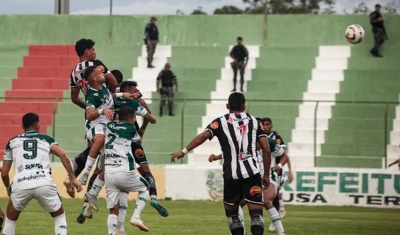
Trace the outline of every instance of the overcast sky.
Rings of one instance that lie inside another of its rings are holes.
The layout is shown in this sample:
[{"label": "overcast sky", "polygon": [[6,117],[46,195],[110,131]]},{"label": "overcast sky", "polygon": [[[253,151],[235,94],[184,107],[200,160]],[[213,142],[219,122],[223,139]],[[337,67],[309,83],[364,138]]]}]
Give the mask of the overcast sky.
[{"label": "overcast sky", "polygon": [[[215,9],[225,5],[233,5],[243,9],[245,5],[242,0],[144,0],[114,0],[113,9],[113,14],[126,15],[175,15],[178,9],[186,14],[190,14],[195,9],[201,6],[203,10],[209,14],[211,14]],[[55,0],[0,0],[0,14],[54,14],[54,4]],[[70,14],[109,14],[109,0],[70,0]],[[366,2],[372,11],[374,4],[379,3],[383,4],[395,1],[400,3],[400,0],[337,0],[336,9],[337,13],[342,13],[344,8],[350,11],[361,2]]]}]

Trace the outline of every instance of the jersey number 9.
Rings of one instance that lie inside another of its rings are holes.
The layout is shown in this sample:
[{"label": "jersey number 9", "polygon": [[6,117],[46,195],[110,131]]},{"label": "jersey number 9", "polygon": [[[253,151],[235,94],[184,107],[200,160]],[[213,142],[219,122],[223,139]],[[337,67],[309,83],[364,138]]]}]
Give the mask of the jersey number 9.
[{"label": "jersey number 9", "polygon": [[27,159],[33,159],[37,157],[37,141],[35,140],[25,140],[23,143],[23,148],[25,152],[23,155],[24,158]]}]

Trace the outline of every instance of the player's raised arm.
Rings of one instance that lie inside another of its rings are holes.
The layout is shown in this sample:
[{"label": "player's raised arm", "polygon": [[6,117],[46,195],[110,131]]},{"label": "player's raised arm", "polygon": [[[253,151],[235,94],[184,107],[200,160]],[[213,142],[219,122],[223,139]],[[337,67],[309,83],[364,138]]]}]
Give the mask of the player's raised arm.
[{"label": "player's raised arm", "polygon": [[183,157],[186,153],[194,149],[204,143],[206,140],[211,138],[212,136],[210,132],[209,131],[205,131],[195,137],[184,149],[178,152],[174,153],[171,154],[171,162],[175,162],[176,157],[178,159],[179,159]]},{"label": "player's raised arm", "polygon": [[72,102],[83,109],[87,108],[86,107],[85,102],[81,99],[79,97],[80,92],[80,88],[75,84],[73,76],[74,71],[73,71],[70,76],[70,86],[71,92],[70,97]]},{"label": "player's raised arm", "polygon": [[69,159],[68,156],[62,148],[56,144],[53,144],[50,149],[51,153],[59,157],[64,167],[67,171],[69,177],[71,181],[74,185],[75,186],[77,191],[79,192],[83,189],[81,183],[77,180],[75,176]]}]

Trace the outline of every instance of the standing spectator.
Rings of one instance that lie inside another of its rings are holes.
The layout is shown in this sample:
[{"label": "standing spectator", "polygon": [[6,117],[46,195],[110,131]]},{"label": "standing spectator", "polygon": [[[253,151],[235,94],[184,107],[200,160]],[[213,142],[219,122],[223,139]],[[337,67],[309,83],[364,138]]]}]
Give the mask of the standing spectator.
[{"label": "standing spectator", "polygon": [[242,44],[243,40],[242,37],[238,37],[237,40],[237,45],[235,45],[232,49],[230,53],[230,55],[233,60],[231,64],[234,74],[233,82],[234,84],[232,92],[236,91],[237,76],[237,72],[239,69],[240,73],[240,85],[241,83],[240,89],[242,93],[243,91],[244,77],[244,71],[246,67],[248,60],[249,54],[247,48]]},{"label": "standing spectator", "polygon": [[152,64],[153,58],[156,48],[157,44],[159,41],[159,32],[157,27],[156,24],[157,19],[155,17],[151,17],[150,23],[147,24],[145,28],[145,37],[144,41],[147,46],[147,50],[148,56],[147,58],[148,62],[148,68],[154,68],[154,66]]},{"label": "standing spectator", "polygon": [[[156,87],[157,85],[157,92],[160,93],[161,97],[160,108],[160,116],[164,115],[163,114],[163,109],[167,100],[168,100],[169,114],[169,116],[174,116],[173,112],[174,86],[175,84],[175,92],[179,91],[178,90],[178,87],[177,78],[174,73],[170,70],[171,67],[169,63],[166,63],[164,68],[159,74],[157,78]],[[160,82],[161,84],[161,89],[160,86]]]},{"label": "standing spectator", "polygon": [[382,57],[382,56],[379,52],[380,48],[384,42],[384,41],[388,39],[386,32],[382,15],[380,12],[381,8],[381,5],[377,4],[375,6],[375,11],[370,14],[370,22],[372,26],[372,30],[374,35],[374,46],[370,51],[371,54],[375,57]]}]

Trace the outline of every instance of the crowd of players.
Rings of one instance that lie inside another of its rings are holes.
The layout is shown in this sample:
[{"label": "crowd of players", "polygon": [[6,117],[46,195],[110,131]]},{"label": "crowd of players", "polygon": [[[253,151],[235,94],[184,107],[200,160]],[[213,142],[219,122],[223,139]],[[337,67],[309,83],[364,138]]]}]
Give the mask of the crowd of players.
[{"label": "crowd of players", "polygon": [[[71,99],[73,103],[85,110],[87,148],[75,158],[69,159],[67,155],[52,138],[39,132],[40,127],[39,116],[31,112],[24,116],[22,122],[25,133],[17,136],[10,140],[6,148],[2,172],[3,183],[9,190],[10,197],[3,234],[14,235],[17,218],[31,199],[36,198],[43,208],[55,218],[55,234],[60,235],[67,234],[65,214],[51,176],[49,153],[57,155],[68,172],[68,176],[64,183],[68,194],[74,199],[76,191],[80,192],[83,185],[88,184],[83,207],[77,218],[79,224],[93,217],[92,210],[98,211],[97,198],[100,191],[105,185],[106,191],[107,207],[110,211],[107,222],[109,234],[125,234],[124,224],[128,206],[128,192],[138,192],[135,210],[129,222],[143,231],[150,231],[139,217],[149,197],[151,206],[163,217],[170,215],[167,210],[157,199],[156,183],[151,171],[141,142],[148,123],[154,124],[156,120],[133,81],[123,81],[122,73],[118,70],[110,71],[100,60],[96,60],[95,43],[89,39],[80,39],[74,46],[80,61],[71,71]],[[271,219],[270,231],[277,230],[278,234],[285,234],[280,218],[285,216],[282,198],[278,190],[282,185],[284,176],[282,167],[289,161],[283,140],[277,133],[272,131],[272,120],[268,118],[255,118],[245,112],[245,98],[242,93],[234,92],[229,97],[227,106],[229,113],[216,119],[182,151],[171,154],[172,162],[206,141],[216,136],[221,144],[222,154],[210,156],[209,161],[224,159],[224,202],[230,230],[233,235],[245,234],[242,206],[248,206],[252,221],[251,228],[252,234],[264,234],[264,225],[261,210],[265,207]],[[14,182],[10,184],[8,174],[13,162],[19,168],[15,170]],[[136,121],[136,115],[142,116],[144,121],[140,128]],[[85,102],[78,97],[81,91],[85,96]],[[292,178],[290,163],[288,178]],[[94,166],[94,173],[88,177]],[[135,168],[140,174],[136,175]]]}]

